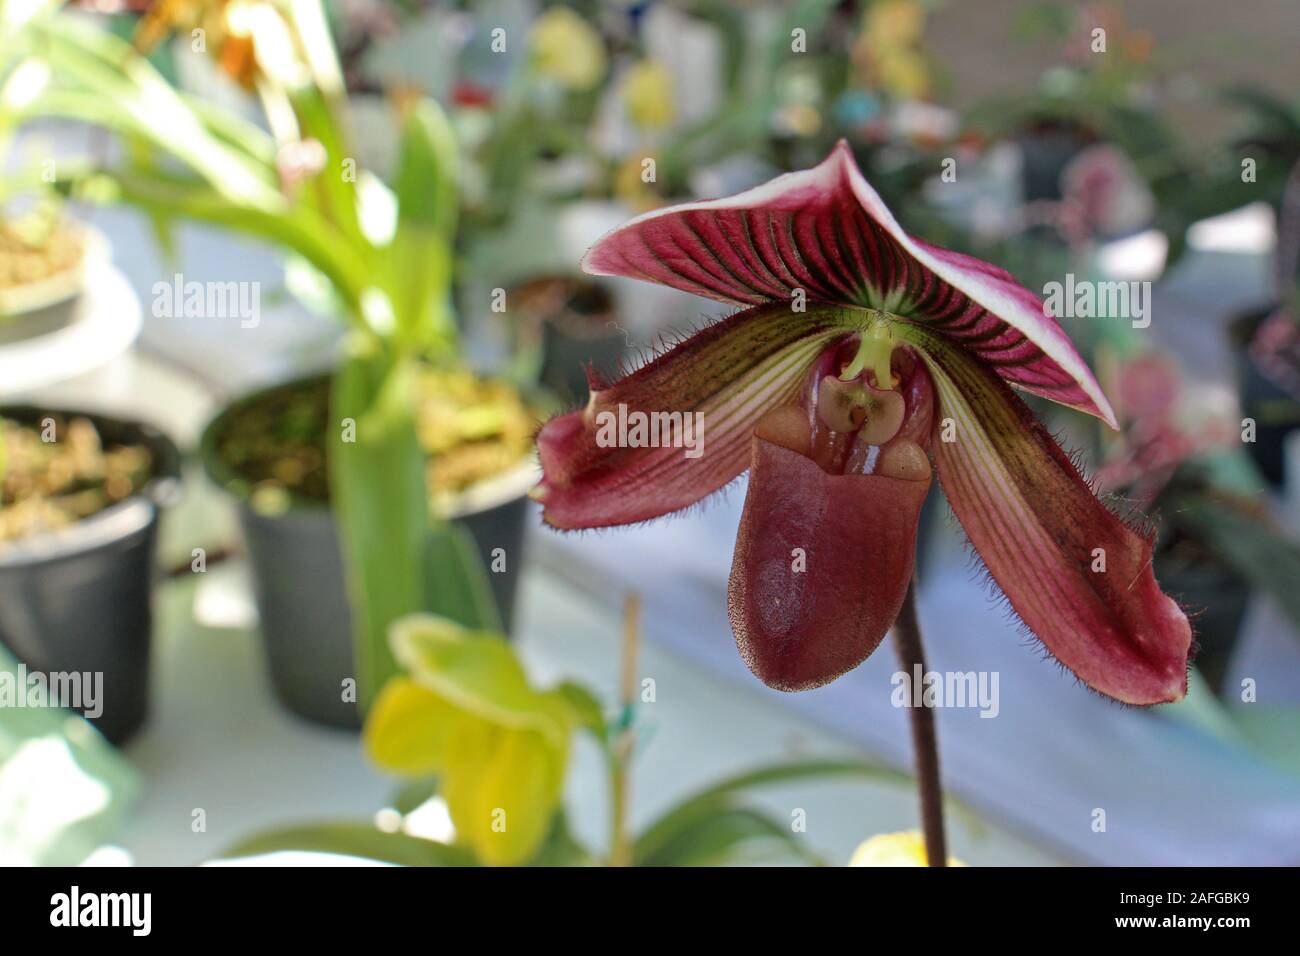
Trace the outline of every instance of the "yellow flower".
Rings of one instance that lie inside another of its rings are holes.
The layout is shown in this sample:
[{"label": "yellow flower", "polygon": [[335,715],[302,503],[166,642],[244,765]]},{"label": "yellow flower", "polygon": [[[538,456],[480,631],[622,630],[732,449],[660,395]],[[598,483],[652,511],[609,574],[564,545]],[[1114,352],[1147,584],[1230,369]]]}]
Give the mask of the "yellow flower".
[{"label": "yellow flower", "polygon": [[913,0],[876,0],[866,13],[866,31],[870,42],[874,49],[881,51],[891,47],[913,45],[921,39],[925,15],[920,5]]},{"label": "yellow flower", "polygon": [[646,158],[637,153],[625,158],[617,167],[614,178],[613,189],[615,197],[637,213],[645,212],[663,205],[663,200],[654,187],[646,182],[644,175]]},{"label": "yellow flower", "polygon": [[625,75],[622,86],[622,97],[631,121],[642,128],[659,128],[669,125],[675,117],[673,77],[663,65],[651,60],[643,60],[630,68]]},{"label": "yellow flower", "polygon": [[602,37],[587,22],[567,7],[554,7],[538,19],[530,36],[533,67],[540,73],[553,79],[568,90],[582,91],[593,89],[603,78],[607,68],[607,59]]},{"label": "yellow flower", "polygon": [[797,136],[810,136],[817,132],[821,125],[822,119],[816,108],[808,104],[793,103],[783,107],[776,116],[776,125],[782,132]]},{"label": "yellow flower", "polygon": [[885,92],[902,99],[920,98],[928,93],[930,85],[929,69],[921,49],[926,11],[914,0],[876,0],[864,16],[862,33],[854,57]]},{"label": "yellow flower", "polygon": [[195,51],[211,53],[222,71],[245,88],[252,89],[259,74],[268,75],[280,82],[298,82],[303,69],[297,41],[283,14],[268,0],[156,0],[148,8],[134,35],[134,44],[144,53],[151,52],[171,35],[185,39]]},{"label": "yellow flower", "polygon": [[383,768],[411,777],[436,776],[461,845],[472,848],[482,862],[491,865],[519,865],[532,858],[549,831],[560,805],[572,734],[583,718],[564,689],[538,690],[531,685],[509,646],[499,636],[467,631],[444,617],[413,615],[396,621],[389,632],[394,655],[408,672],[388,681],[371,707],[363,737],[370,757]]},{"label": "yellow flower", "polygon": [[878,70],[882,87],[894,96],[904,99],[914,99],[923,97],[929,90],[929,71],[923,58],[920,54],[910,51],[900,50],[878,60]]},{"label": "yellow flower", "polygon": [[[923,867],[927,866],[924,841],[920,833],[915,830],[897,833],[877,835],[863,842],[855,851],[849,863],[849,867]],[[949,857],[948,866],[967,866],[953,857]]]}]

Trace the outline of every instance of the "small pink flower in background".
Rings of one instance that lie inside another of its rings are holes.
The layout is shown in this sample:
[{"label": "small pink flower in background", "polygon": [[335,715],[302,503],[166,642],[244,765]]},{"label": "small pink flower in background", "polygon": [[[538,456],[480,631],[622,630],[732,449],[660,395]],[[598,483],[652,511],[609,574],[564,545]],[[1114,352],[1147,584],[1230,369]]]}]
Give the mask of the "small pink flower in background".
[{"label": "small pink flower in background", "polygon": [[1116,410],[1121,432],[1120,438],[1114,442],[1096,476],[1099,490],[1120,492],[1139,509],[1150,509],[1181,465],[1193,458],[1219,447],[1226,447],[1237,438],[1230,420],[1203,409],[1195,410],[1190,424],[1183,419],[1185,395],[1178,366],[1173,360],[1159,353],[1147,352],[1119,363],[1112,376],[1117,383],[1113,391],[1118,397]]},{"label": "small pink flower in background", "polygon": [[1154,212],[1154,200],[1131,160],[1121,151],[1112,145],[1103,143],[1087,147],[1071,160],[1062,174],[1062,231],[1075,243],[1097,236],[1109,237],[1122,235],[1147,225]]}]

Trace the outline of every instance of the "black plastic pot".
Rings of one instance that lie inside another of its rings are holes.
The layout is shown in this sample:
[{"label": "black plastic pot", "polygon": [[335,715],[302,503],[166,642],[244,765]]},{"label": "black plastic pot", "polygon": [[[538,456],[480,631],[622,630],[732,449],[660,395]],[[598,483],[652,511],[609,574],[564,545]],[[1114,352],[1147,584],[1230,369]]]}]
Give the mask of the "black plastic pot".
[{"label": "black plastic pot", "polygon": [[1062,198],[1062,175],[1072,159],[1095,139],[1084,127],[1060,120],[1044,119],[1033,124],[1016,138],[1023,158],[1022,181],[1025,202],[1032,202],[1041,200],[1056,201]]},{"label": "black plastic pot", "polygon": [[626,335],[617,325],[613,296],[604,286],[583,277],[554,276],[535,279],[513,289],[507,299],[517,302],[518,320],[525,329],[539,330],[542,350],[539,382],[566,403],[584,402],[588,394],[587,367],[601,374],[616,372],[627,349]]},{"label": "black plastic pot", "polygon": [[588,394],[587,368],[593,368],[597,373],[606,374],[616,371],[626,350],[625,340],[621,333],[576,333],[572,326],[548,322],[543,325],[543,358],[540,382],[567,403],[585,402]]},{"label": "black plastic pot", "polygon": [[124,742],[142,725],[147,715],[152,618],[151,603],[159,512],[178,495],[180,455],[168,437],[150,426],[77,410],[11,406],[0,407],[0,415],[25,423],[37,423],[48,414],[92,420],[106,444],[144,444],[153,455],[154,475],[143,491],[69,527],[0,545],[0,641],[33,672],[102,674],[98,717],[86,717],[112,743]]},{"label": "black plastic pot", "polygon": [[[247,499],[238,500],[238,516],[253,576],[253,587],[272,685],[278,698],[292,713],[325,725],[354,729],[362,724],[356,704],[342,700],[343,681],[355,675],[351,620],[341,548],[334,519],[327,505],[297,501],[284,513],[267,514],[257,511]],[[524,465],[516,472],[494,480],[464,495],[450,516],[470,533],[488,569],[495,549],[505,549],[506,570],[489,573],[489,581],[507,632],[513,616],[528,505],[526,493],[533,480],[531,466]],[[230,471],[216,456],[216,435],[229,415],[257,399],[261,391],[238,401],[217,415],[206,428],[200,447],[209,477],[228,490]]]},{"label": "black plastic pot", "polygon": [[[1274,304],[1241,314],[1230,321],[1228,328],[1235,361],[1240,406],[1243,415],[1256,421],[1255,441],[1245,443],[1245,449],[1267,482],[1274,488],[1281,488],[1287,481],[1284,444],[1288,435],[1300,426],[1300,401],[1265,375],[1250,355],[1249,346],[1261,324],[1277,310]],[[1278,417],[1276,410],[1289,407],[1294,410],[1294,415]]]}]

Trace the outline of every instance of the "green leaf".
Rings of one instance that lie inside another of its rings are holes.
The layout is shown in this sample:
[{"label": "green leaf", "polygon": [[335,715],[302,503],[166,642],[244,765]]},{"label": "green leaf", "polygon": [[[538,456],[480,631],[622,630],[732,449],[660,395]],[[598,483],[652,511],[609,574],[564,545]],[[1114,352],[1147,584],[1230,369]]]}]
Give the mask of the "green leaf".
[{"label": "green leaf", "polygon": [[1300,549],[1262,521],[1237,509],[1200,497],[1180,500],[1176,513],[1178,521],[1191,527],[1197,536],[1246,580],[1270,594],[1295,627],[1300,629]]},{"label": "green leaf", "polygon": [[149,177],[118,172],[100,174],[80,185],[81,192],[90,192],[89,198],[123,201],[139,207],[152,215],[193,220],[226,227],[246,235],[291,248],[327,276],[352,313],[359,313],[362,294],[369,283],[364,260],[345,246],[329,225],[308,209],[268,210],[233,203],[197,179],[167,176],[157,172]]},{"label": "green leaf", "polygon": [[457,204],[456,144],[451,125],[436,103],[424,98],[407,112],[400,142],[394,187],[398,204],[398,225],[386,259],[390,272],[387,284],[392,291],[399,324],[413,341],[448,348],[455,337],[450,305],[452,259],[451,246],[456,230]]},{"label": "green leaf", "polygon": [[1248,741],[1251,750],[1276,767],[1294,776],[1300,776],[1300,752],[1295,745],[1300,736],[1300,708],[1249,704],[1232,709],[1232,713],[1238,726]]},{"label": "green leaf", "polygon": [[[134,136],[125,136],[124,139],[131,175],[146,181],[161,172],[156,151],[146,142]],[[171,222],[172,216],[159,210],[144,210],[152,227],[155,240],[165,264],[169,269],[176,267],[177,257],[175,238]]]},{"label": "green leaf", "polygon": [[426,548],[426,611],[446,617],[471,630],[499,632],[504,628],[482,560],[468,531],[450,521],[430,530]]},{"label": "green leaf", "polygon": [[348,146],[335,109],[335,104],[314,87],[304,86],[291,91],[290,98],[300,122],[303,137],[316,139],[325,151],[325,161],[320,171],[301,184],[304,199],[308,202],[345,237],[349,245],[359,248],[365,245],[358,212],[358,175],[345,176],[343,163],[350,158],[355,164],[355,154]]},{"label": "green leaf", "polygon": [[241,841],[217,856],[223,859],[290,851],[339,854],[405,866],[466,867],[478,865],[470,850],[400,833],[384,832],[365,820],[305,824],[263,832]]},{"label": "green leaf", "polygon": [[724,801],[703,809],[684,822],[652,853],[637,857],[637,866],[715,866],[787,859],[796,859],[814,865],[824,865],[825,861],[806,847],[801,839],[788,825],[748,808],[730,806]]},{"label": "green leaf", "polygon": [[401,139],[394,185],[399,204],[400,221],[407,226],[420,226],[446,238],[455,235],[458,199],[457,188],[457,154],[454,133],[444,113],[434,101],[424,98],[414,105],[405,117]]},{"label": "green leaf", "polygon": [[729,798],[753,788],[805,780],[823,780],[841,778],[858,778],[910,784],[911,778],[903,773],[860,761],[832,760],[810,760],[765,766],[733,776],[700,791],[663,814],[637,838],[633,858],[639,862],[655,858],[676,842],[680,834],[692,831],[728,804]]},{"label": "green leaf", "polygon": [[[365,711],[386,681],[398,672],[388,641],[388,627],[399,618],[425,609],[426,545],[429,528],[429,508],[425,474],[425,455],[416,434],[411,386],[414,367],[409,361],[393,361],[377,343],[356,333],[349,344],[347,357],[333,377],[331,401],[332,432],[329,458],[332,507],[338,523],[353,610],[354,651],[359,704]],[[346,441],[345,423],[352,422],[355,441]]]},{"label": "green leaf", "polygon": [[606,739],[609,730],[603,706],[599,700],[589,689],[574,682],[567,681],[558,686],[555,690],[565,701],[573,713],[576,724],[584,728],[602,740]]},{"label": "green leaf", "polygon": [[223,136],[213,136],[201,120],[152,65],[133,48],[131,44],[78,18],[58,16],[45,19],[36,29],[35,45],[71,97],[61,100],[54,96],[39,99],[34,108],[59,112],[73,106],[76,112],[64,114],[146,139],[202,176],[215,191],[232,201],[269,210],[282,204],[273,167],[252,160],[247,151],[229,146],[230,124],[223,126]]},{"label": "green leaf", "polygon": [[530,867],[582,867],[596,865],[596,860],[593,854],[575,839],[569,829],[565,813],[561,810],[554,815],[550,832],[534,856],[528,860],[526,865]]}]

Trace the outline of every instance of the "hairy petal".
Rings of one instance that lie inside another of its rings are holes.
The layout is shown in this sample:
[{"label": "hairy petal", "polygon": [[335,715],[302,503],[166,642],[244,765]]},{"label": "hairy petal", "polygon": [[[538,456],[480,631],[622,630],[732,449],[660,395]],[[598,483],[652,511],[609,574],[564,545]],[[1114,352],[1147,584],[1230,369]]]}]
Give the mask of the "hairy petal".
[{"label": "hairy petal", "polygon": [[[707,327],[640,369],[593,393],[585,409],[557,417],[543,427],[537,441],[544,478],[532,494],[543,503],[545,521],[558,528],[589,528],[631,523],[663,515],[691,505],[735,479],[749,464],[751,431],[766,411],[791,401],[801,392],[808,369],[830,342],[859,328],[862,320],[851,311],[833,308],[797,313],[784,303],[753,308]],[[606,442],[609,427],[659,413],[678,413],[682,422],[700,423],[698,456],[681,447],[630,447]]]},{"label": "hairy petal", "polygon": [[770,412],[754,435],[751,473],[729,580],[729,613],[738,649],[752,672],[770,687],[790,692],[822,686],[857,666],[876,649],[897,617],[913,572],[917,526],[930,481],[928,467],[919,481],[876,474],[830,474],[792,446],[806,447],[808,426],[802,409],[791,407]]},{"label": "hairy petal", "polygon": [[790,173],[730,198],[672,206],[640,216],[607,234],[587,253],[582,265],[588,273],[645,279],[725,302],[747,305],[793,297],[799,289],[808,300],[858,305],[892,312],[929,325],[974,352],[1009,382],[1035,394],[1094,415],[1115,426],[1114,414],[1094,377],[1055,318],[1045,314],[1041,301],[1003,269],[972,257],[942,249],[909,236],[858,169],[847,144],[841,141],[827,159],[813,169]]},{"label": "hairy petal", "polygon": [[[938,396],[940,424],[932,447],[941,484],[955,513],[990,572],[1022,620],[1056,658],[1093,689],[1125,703],[1145,705],[1178,700],[1185,694],[1191,635],[1188,619],[1175,601],[1162,592],[1152,573],[1152,539],[1133,530],[1100,502],[1065,453],[1023,402],[986,365],[935,335],[913,328],[904,331],[925,355]],[[943,418],[953,419],[952,441],[943,441]]]}]

